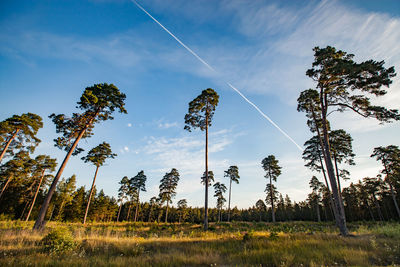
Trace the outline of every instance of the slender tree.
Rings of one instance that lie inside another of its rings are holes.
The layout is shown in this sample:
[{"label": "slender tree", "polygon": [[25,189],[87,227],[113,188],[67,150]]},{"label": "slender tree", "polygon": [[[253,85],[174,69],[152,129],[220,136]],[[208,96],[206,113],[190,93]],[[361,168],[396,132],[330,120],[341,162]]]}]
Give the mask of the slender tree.
[{"label": "slender tree", "polygon": [[278,192],[276,186],[268,182],[264,191],[266,194],[265,202],[266,204],[271,206],[271,210],[272,222],[276,223],[275,212],[275,203],[277,202],[278,198]]},{"label": "slender tree", "polygon": [[329,196],[329,206],[335,213],[335,209],[333,209],[334,203],[332,195],[327,178],[326,172],[325,169],[323,162],[323,158],[321,142],[320,138],[318,136],[314,136],[304,143],[305,148],[303,152],[303,160],[307,163],[304,165],[312,170],[314,170],[320,172],[322,172],[324,179],[326,190]]},{"label": "slender tree", "polygon": [[333,111],[342,112],[349,110],[355,112],[363,117],[373,117],[382,122],[389,122],[393,120],[400,120],[400,116],[397,110],[372,105],[369,98],[366,94],[370,94],[376,96],[381,96],[387,93],[381,87],[390,85],[395,74],[393,66],[387,69],[383,67],[384,61],[378,62],[371,60],[360,63],[353,62],[354,55],[338,50],[333,47],[328,46],[325,48],[314,47],[314,61],[311,69],[307,70],[306,75],[315,81],[317,90],[310,89],[302,92],[298,100],[298,111],[306,112],[307,116],[314,126],[320,139],[328,175],[334,200],[334,206],[336,221],[342,235],[348,235],[348,228],[347,230],[343,201],[339,192],[332,160],[332,152],[329,143],[329,122],[328,117]]},{"label": "slender tree", "polygon": [[398,203],[396,198],[396,194],[394,188],[395,184],[400,182],[400,150],[398,146],[390,145],[386,147],[376,147],[370,157],[374,157],[378,160],[382,162],[384,169],[380,172],[386,176],[384,181],[389,185],[391,196],[398,216],[400,219],[400,211]]},{"label": "slender tree", "polygon": [[382,221],[384,220],[381,208],[378,201],[377,196],[380,192],[382,182],[381,180],[376,178],[377,177],[369,178],[371,177],[366,177],[362,179],[363,187],[363,188],[368,194],[372,198],[372,202],[374,203],[380,220]]},{"label": "slender tree", "polygon": [[82,113],[74,113],[70,119],[63,114],[56,115],[52,114],[50,117],[56,125],[56,132],[63,135],[55,140],[55,146],[59,148],[68,151],[50,187],[47,195],[41,208],[33,229],[39,230],[44,228],[44,219],[57,184],[68,161],[72,154],[78,153],[83,150],[77,147],[78,144],[81,139],[90,137],[93,133],[94,124],[103,121],[113,119],[112,113],[116,110],[122,113],[128,113],[124,107],[126,95],[120,92],[118,88],[112,84],[103,83],[94,85],[86,88],[78,103],[78,108],[82,110]]},{"label": "slender tree", "polygon": [[346,170],[339,170],[338,163],[344,162],[350,165],[355,165],[354,160],[355,155],[352,148],[352,139],[351,135],[342,129],[338,130],[334,130],[329,133],[329,140],[331,152],[333,157],[339,193],[341,193],[341,188],[340,177],[346,180],[350,179],[347,177],[348,171]]},{"label": "slender tree", "polygon": [[179,223],[184,222],[186,218],[187,214],[187,208],[188,208],[187,204],[187,200],[186,199],[182,199],[178,201],[177,204],[179,216]]},{"label": "slender tree", "polygon": [[[276,159],[274,155],[269,155],[269,156],[263,159],[261,163],[263,168],[264,169],[266,173],[265,178],[269,179],[269,191],[270,201],[272,209],[272,221],[276,223],[274,205],[275,195],[272,181],[277,181],[277,177],[280,176],[281,172],[281,168],[278,164],[278,160]],[[267,191],[268,187],[268,185],[266,189]]]},{"label": "slender tree", "polygon": [[266,206],[263,200],[261,199],[260,199],[256,202],[256,206],[255,204],[257,210],[259,214],[259,220],[261,223],[262,218],[262,214],[266,211]]},{"label": "slender tree", "polygon": [[0,123],[0,142],[2,145],[2,149],[0,155],[0,163],[6,154],[7,153],[13,155],[15,149],[23,149],[27,150],[32,153],[33,153],[36,147],[41,141],[36,136],[39,129],[43,127],[42,118],[38,115],[31,113],[21,114],[21,116],[15,115],[1,122]]},{"label": "slender tree", "polygon": [[47,177],[46,178],[45,172],[47,171],[54,172],[57,165],[56,159],[50,158],[50,156],[44,155],[40,155],[35,158],[35,164],[32,177],[38,178],[40,179],[36,179],[36,182],[38,182],[38,185],[34,196],[29,210],[25,221],[28,221],[30,217],[33,208],[36,201],[37,196],[41,187],[45,184],[48,179],[45,179],[51,177],[51,175]]},{"label": "slender tree", "polygon": [[140,201],[139,199],[140,191],[142,191],[146,192],[145,184],[147,179],[146,175],[145,175],[143,170],[139,172],[138,173],[138,174],[130,179],[129,183],[130,183],[137,193],[136,206],[134,221],[135,223],[137,220],[138,213]]},{"label": "slender tree", "polygon": [[237,184],[239,184],[239,180],[240,178],[237,166],[230,166],[227,171],[224,172],[224,176],[229,178],[229,189],[228,208],[228,219],[227,217],[228,223],[230,220],[230,212],[231,194],[231,189],[232,181],[233,181]]},{"label": "slender tree", "polygon": [[0,201],[9,185],[12,180],[16,183],[25,183],[22,181],[18,182],[15,180],[21,180],[25,179],[31,173],[32,169],[32,160],[29,156],[29,153],[26,151],[21,151],[16,153],[12,159],[8,161],[4,164],[0,166],[1,189],[0,196]]},{"label": "slender tree", "polygon": [[104,142],[91,149],[86,156],[81,158],[85,163],[91,163],[96,166],[96,168],[91,188],[85,213],[84,219],[83,220],[83,224],[87,223],[86,222],[87,217],[94,187],[99,168],[104,164],[106,159],[111,158],[115,158],[117,155],[113,153],[109,144],[105,142]]},{"label": "slender tree", "polygon": [[124,200],[127,199],[129,191],[129,178],[126,176],[124,176],[119,183],[121,185],[118,191],[118,199],[120,203],[119,210],[118,208],[117,223],[119,220],[121,211],[123,203]]},{"label": "slender tree", "polygon": [[76,177],[77,176],[73,175],[71,177],[65,180],[64,178],[62,179],[57,187],[57,202],[59,202],[58,213],[56,219],[57,220],[62,220],[64,207],[73,200],[74,196],[74,192],[76,188]]},{"label": "slender tree", "polygon": [[309,183],[311,190],[312,188],[312,192],[309,196],[310,201],[311,203],[315,208],[317,215],[317,219],[319,223],[321,220],[320,212],[319,208],[319,204],[321,200],[321,195],[323,187],[323,185],[318,179],[316,176],[312,176],[312,177]]},{"label": "slender tree", "polygon": [[160,191],[159,196],[161,201],[167,203],[166,210],[165,221],[167,224],[168,218],[168,211],[169,203],[172,203],[172,198],[174,198],[176,194],[176,188],[178,184],[180,177],[179,173],[177,169],[173,168],[170,172],[166,173],[162,179],[160,181],[160,185],[159,187]]},{"label": "slender tree", "polygon": [[221,211],[226,200],[223,195],[226,191],[227,190],[226,186],[223,183],[217,182],[213,185],[215,192],[214,197],[218,198],[217,199],[218,218],[218,222],[222,221],[221,220]]},{"label": "slender tree", "polygon": [[205,189],[204,226],[204,230],[208,230],[208,164],[208,127],[210,127],[215,110],[219,100],[219,96],[213,89],[209,88],[202,91],[202,93],[189,103],[189,107],[188,112],[185,116],[185,125],[184,129],[190,131],[194,128],[200,128],[201,131],[205,130],[205,175],[206,173],[205,181]]}]

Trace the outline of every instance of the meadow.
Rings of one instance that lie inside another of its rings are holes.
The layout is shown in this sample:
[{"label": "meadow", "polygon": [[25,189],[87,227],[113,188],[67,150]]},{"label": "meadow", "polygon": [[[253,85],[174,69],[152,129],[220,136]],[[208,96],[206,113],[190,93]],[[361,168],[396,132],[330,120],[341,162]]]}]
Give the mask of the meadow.
[{"label": "meadow", "polygon": [[295,222],[276,223],[250,222],[211,223],[209,231],[205,232],[199,224],[134,223],[89,223],[85,226],[79,223],[71,223],[49,222],[43,232],[32,231],[33,222],[11,221],[0,221],[0,266],[169,266],[345,266],[389,266],[400,265],[400,224],[395,222],[377,223],[362,222],[349,224],[350,237],[341,237],[333,223]]}]

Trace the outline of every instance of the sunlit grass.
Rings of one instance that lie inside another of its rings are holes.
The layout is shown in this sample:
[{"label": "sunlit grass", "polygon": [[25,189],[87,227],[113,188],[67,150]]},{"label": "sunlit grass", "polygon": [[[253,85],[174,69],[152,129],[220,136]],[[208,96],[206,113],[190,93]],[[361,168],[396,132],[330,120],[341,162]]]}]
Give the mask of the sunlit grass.
[{"label": "sunlit grass", "polygon": [[[339,236],[334,225],[330,224],[302,222],[269,224],[270,223],[246,223],[236,222],[232,223],[210,224],[210,231],[204,232],[201,225],[187,224],[129,223],[91,223],[85,227],[78,223],[48,223],[46,230],[42,232],[31,231],[32,222],[10,221],[1,221],[0,226],[0,266],[7,265],[22,266],[27,265],[42,266],[194,266],[215,264],[219,266],[252,266],[256,265],[269,266],[311,266],[354,265],[359,266],[400,264],[400,224],[396,223],[375,224],[365,223],[348,225],[354,236],[350,237]],[[71,232],[78,246],[73,252],[49,256],[42,248],[40,241],[50,230],[59,227],[65,227]]]}]

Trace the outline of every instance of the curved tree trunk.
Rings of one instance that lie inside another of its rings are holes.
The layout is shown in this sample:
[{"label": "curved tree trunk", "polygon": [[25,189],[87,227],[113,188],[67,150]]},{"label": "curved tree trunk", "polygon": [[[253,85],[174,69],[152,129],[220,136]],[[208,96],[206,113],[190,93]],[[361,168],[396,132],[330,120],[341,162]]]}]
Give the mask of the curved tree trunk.
[{"label": "curved tree trunk", "polygon": [[119,208],[116,222],[119,222],[119,219],[122,207],[123,203],[122,202],[122,200]]},{"label": "curved tree trunk", "polygon": [[39,184],[36,191],[30,208],[27,216],[25,221],[28,221],[32,210],[34,206],[36,199],[42,183],[44,176],[45,168],[42,172],[41,177],[39,183]]},{"label": "curved tree trunk", "polygon": [[229,194],[228,209],[228,216],[227,221],[230,222],[230,209],[231,195],[231,191],[232,179],[230,179]]},{"label": "curved tree trunk", "polygon": [[[323,174],[324,178],[325,184],[329,192],[330,204],[330,206],[329,207],[331,212],[333,213],[334,217],[335,218],[336,218],[335,209],[333,209],[334,204],[332,195],[327,179],[325,169],[323,165],[322,159],[320,155],[319,158]],[[320,137],[319,130],[318,131],[319,138],[320,142],[321,147],[322,145],[322,141]],[[329,219],[326,216],[327,220]]]},{"label": "curved tree trunk", "polygon": [[3,195],[8,185],[12,178],[12,176],[10,176],[7,180],[1,191],[0,196],[0,200]]},{"label": "curved tree trunk", "polygon": [[327,120],[326,116],[327,108],[325,105],[327,103],[326,99],[326,95],[320,94],[321,101],[322,116],[323,136],[323,140],[324,148],[323,146],[325,164],[326,164],[328,175],[330,182],[334,200],[334,210],[336,210],[336,223],[339,228],[341,235],[346,236],[349,234],[346,223],[345,213],[342,199],[339,193],[337,185],[333,166],[332,162],[329,142],[329,138],[327,126]]},{"label": "curved tree trunk", "polygon": [[100,166],[96,166],[96,169],[93,181],[91,188],[87,205],[84,218],[83,221],[84,226],[86,222],[86,221],[89,208],[91,200],[92,195],[94,188],[95,182],[97,175],[99,167]]},{"label": "curved tree trunk", "polygon": [[342,191],[341,189],[341,186],[339,172],[337,162],[336,152],[333,152],[334,158],[335,168],[337,181],[339,193],[340,195]]},{"label": "curved tree trunk", "polygon": [[14,133],[7,141],[0,155],[0,161],[1,163],[2,159],[4,156],[9,146],[16,136],[20,130],[21,129],[16,129]]},{"label": "curved tree trunk", "polygon": [[390,190],[393,202],[398,216],[400,219],[400,210],[397,202],[395,193],[394,192],[393,187],[390,181],[389,174],[387,169],[386,162],[384,159],[383,162],[387,178],[387,182],[389,185]]},{"label": "curved tree trunk", "polygon": [[126,220],[129,221],[131,206],[132,208],[132,203],[129,203],[129,206]]},{"label": "curved tree trunk", "polygon": [[82,129],[78,136],[75,140],[72,146],[68,152],[61,165],[49,189],[49,191],[42,205],[37,219],[34,225],[33,229],[36,230],[42,230],[44,227],[45,221],[44,223],[45,216],[49,206],[52,197],[56,189],[57,184],[65,168],[68,161],[78,144],[80,140],[83,136],[86,131],[87,128],[83,128],[85,129]]}]

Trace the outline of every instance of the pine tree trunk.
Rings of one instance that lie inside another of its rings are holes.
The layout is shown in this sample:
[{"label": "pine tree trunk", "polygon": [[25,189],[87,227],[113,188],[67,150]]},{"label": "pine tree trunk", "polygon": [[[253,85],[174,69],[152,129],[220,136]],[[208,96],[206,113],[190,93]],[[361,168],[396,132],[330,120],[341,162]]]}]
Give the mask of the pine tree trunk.
[{"label": "pine tree trunk", "polygon": [[129,203],[129,206],[126,220],[129,221],[130,213],[130,212],[132,205],[133,204]]},{"label": "pine tree trunk", "polygon": [[134,222],[138,221],[137,220],[139,206],[140,200],[139,201],[140,188],[138,191],[138,195],[137,200],[135,213]]},{"label": "pine tree trunk", "polygon": [[373,199],[378,212],[378,215],[381,221],[383,221],[383,217],[380,206],[377,199],[376,198],[374,193],[373,195]]},{"label": "pine tree trunk", "polygon": [[372,212],[371,208],[368,202],[368,200],[366,200],[366,204],[370,215],[373,221],[375,221],[375,219]]},{"label": "pine tree trunk", "polygon": [[169,201],[167,200],[166,214],[165,219],[165,223],[169,222],[168,221],[167,218],[168,220],[168,213]]},{"label": "pine tree trunk", "polygon": [[269,173],[270,179],[270,190],[271,204],[272,218],[272,222],[275,223],[276,221],[275,216],[274,203],[273,199],[273,195],[272,180],[271,173]]},{"label": "pine tree trunk", "polygon": [[1,191],[0,196],[0,200],[3,195],[8,185],[12,178],[12,176],[10,176],[7,180]]},{"label": "pine tree trunk", "polygon": [[206,111],[206,133],[205,152],[205,173],[206,177],[205,182],[205,205],[204,210],[205,208],[204,221],[204,229],[205,231],[208,230],[208,185],[209,181],[208,174],[208,113]]},{"label": "pine tree trunk", "polygon": [[61,219],[63,210],[65,203],[64,201],[63,201],[60,206],[56,219],[57,220],[62,220],[62,217]]},{"label": "pine tree trunk", "polygon": [[42,183],[44,176],[45,168],[42,172],[41,177],[39,183],[39,184],[36,191],[30,208],[27,216],[25,221],[28,221],[32,210],[34,206],[36,199]]},{"label": "pine tree trunk", "polygon": [[6,143],[6,144],[2,151],[0,155],[0,164],[2,160],[2,159],[4,156],[9,146],[16,136],[20,130],[21,129],[16,129],[14,133],[9,139]]},{"label": "pine tree trunk", "polygon": [[117,218],[116,222],[119,222],[119,219],[122,207],[123,204],[121,200],[120,206],[118,212]]},{"label": "pine tree trunk", "polygon": [[334,157],[335,168],[337,181],[339,193],[341,196],[342,189],[341,191],[341,186],[339,172],[337,164],[337,161],[336,152],[333,153]]},{"label": "pine tree trunk", "polygon": [[90,204],[93,191],[94,190],[95,182],[97,175],[99,167],[100,166],[96,166],[96,169],[90,192],[88,201],[86,209],[84,218],[83,223],[85,226],[86,221],[89,208]]},{"label": "pine tree trunk", "polygon": [[232,179],[230,179],[229,194],[228,209],[228,216],[227,221],[230,222],[230,210],[231,194],[231,189]]},{"label": "pine tree trunk", "polygon": [[[325,109],[322,95],[320,93],[320,99],[323,119],[322,117],[323,132],[323,136],[320,132],[317,122],[316,116],[312,104],[311,106],[311,110],[314,121],[322,152],[328,173],[328,175],[332,188],[332,194],[330,194],[331,206],[336,224],[337,227],[339,228],[342,235],[347,235],[348,233],[347,227],[344,216],[344,224],[341,218],[339,210],[340,210],[339,205],[341,205],[337,203],[338,198],[337,195],[337,188],[336,183],[334,177],[333,168],[330,155],[329,138],[328,136],[327,125],[326,126],[327,121],[326,116],[327,108]],[[325,170],[324,170],[322,162],[320,157],[321,165],[323,170],[325,181],[329,190],[329,187],[326,178]],[[344,215],[344,206],[342,210]]]},{"label": "pine tree trunk", "polygon": [[36,230],[43,230],[45,222],[44,223],[45,216],[49,206],[52,197],[56,189],[57,184],[65,168],[68,161],[78,144],[80,140],[83,136],[86,131],[87,127],[83,128],[85,129],[82,129],[66,156],[62,163],[62,164],[55,177],[50,187],[47,195],[42,205],[37,219],[34,225],[33,229]]},{"label": "pine tree trunk", "polygon": [[387,168],[385,159],[384,158],[383,162],[387,178],[387,182],[389,185],[390,190],[391,194],[394,204],[398,217],[400,218],[400,210],[397,202],[395,193],[394,192],[393,187],[390,181],[389,174]]},{"label": "pine tree trunk", "polygon": [[[329,193],[330,205],[329,207],[331,212],[333,213],[335,219],[338,216],[335,213],[335,211],[337,210],[333,209],[334,204],[332,194],[328,183],[324,166],[320,155],[319,158],[321,166],[323,173],[325,184],[327,188]],[[322,146],[322,142],[319,133],[319,129],[318,131],[319,138],[320,142],[321,147]],[[328,221],[328,218],[327,219]]]},{"label": "pine tree trunk", "polygon": [[29,199],[28,201],[26,201],[23,211],[22,211],[19,219],[22,220],[22,219],[27,208],[30,203]]},{"label": "pine tree trunk", "polygon": [[392,186],[390,182],[389,181],[389,186],[391,194],[395,207],[395,208],[397,212],[398,217],[400,218],[400,210],[396,199],[396,195],[395,194]]},{"label": "pine tree trunk", "polygon": [[334,170],[332,162],[329,142],[329,138],[327,126],[327,120],[326,116],[327,108],[325,105],[327,103],[326,98],[326,94],[324,100],[323,97],[320,93],[322,114],[323,138],[324,149],[323,151],[325,162],[327,169],[328,175],[330,182],[334,200],[334,207],[336,219],[336,223],[339,228],[341,235],[346,236],[349,234],[346,224],[345,212],[342,199],[339,193],[336,181],[335,176]]},{"label": "pine tree trunk", "polygon": [[319,205],[316,201],[315,205],[317,213],[317,221],[320,222],[321,222],[320,210],[319,209]]}]

